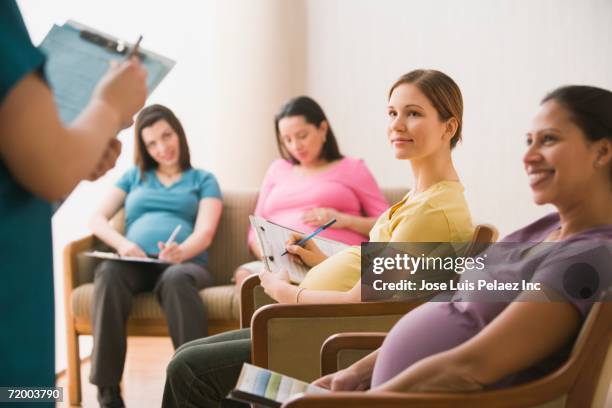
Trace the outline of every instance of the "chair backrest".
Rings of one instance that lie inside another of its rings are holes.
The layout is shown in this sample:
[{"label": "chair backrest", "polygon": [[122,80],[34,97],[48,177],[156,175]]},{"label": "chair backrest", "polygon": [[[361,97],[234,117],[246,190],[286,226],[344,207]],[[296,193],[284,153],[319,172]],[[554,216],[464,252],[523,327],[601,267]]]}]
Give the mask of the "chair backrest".
[{"label": "chair backrest", "polygon": [[[222,191],[223,199],[223,211],[217,232],[209,250],[209,269],[218,285],[230,283],[234,271],[239,265],[254,260],[247,247],[247,233],[250,225],[248,217],[254,211],[258,194],[257,190],[234,191],[230,190]],[[397,202],[407,193],[408,188],[385,188],[382,193],[390,204]],[[124,211],[120,210],[113,218],[111,222],[114,228],[123,233],[125,221]]]},{"label": "chair backrest", "polygon": [[602,374],[606,357],[610,358],[608,353],[612,352],[612,287],[605,293],[601,302],[595,303],[583,325],[574,345],[573,349],[567,362],[558,370],[558,374],[553,373],[553,377],[563,378],[565,376],[572,380],[567,399],[566,407],[588,407],[592,405],[599,384],[599,379]]},{"label": "chair backrest", "polygon": [[250,224],[248,216],[254,213],[258,193],[255,189],[250,191],[223,191],[223,211],[220,222],[213,241],[208,251],[209,269],[214,278],[216,285],[229,284],[235,270],[238,266],[254,259],[247,246],[247,235]]},{"label": "chair backrest", "polygon": [[[235,269],[239,266],[254,259],[247,247],[247,233],[250,225],[248,216],[253,213],[259,191],[223,191],[224,208],[221,220],[213,242],[209,250],[209,269],[215,278],[217,284],[225,284],[229,283]],[[400,200],[407,192],[407,188],[387,188],[382,191],[389,203],[393,203]]]},{"label": "chair backrest", "polygon": [[466,256],[474,256],[481,252],[485,249],[492,243],[496,242],[499,234],[497,228],[490,224],[478,224],[475,228],[472,238],[468,247],[466,250]]},{"label": "chair backrest", "polygon": [[394,187],[390,188],[383,188],[382,191],[385,198],[390,206],[391,206],[400,201],[408,193],[409,189],[404,187]]}]

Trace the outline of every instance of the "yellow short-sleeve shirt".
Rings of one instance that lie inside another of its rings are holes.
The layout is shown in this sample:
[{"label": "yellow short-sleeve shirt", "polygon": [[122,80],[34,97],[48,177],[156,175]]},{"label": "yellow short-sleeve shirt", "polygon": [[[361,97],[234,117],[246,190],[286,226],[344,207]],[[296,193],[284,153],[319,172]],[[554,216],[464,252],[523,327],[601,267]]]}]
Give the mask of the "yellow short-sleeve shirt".
[{"label": "yellow short-sleeve shirt", "polygon": [[[409,193],[399,202],[391,207],[381,215],[371,230],[369,237],[371,242],[467,242],[471,239],[474,229],[467,203],[463,194],[464,189],[460,182],[454,181],[442,181],[433,185],[423,192],[413,195]],[[359,281],[361,273],[361,251],[359,246],[352,246],[330,257],[310,270],[299,286],[307,289],[348,291]]]}]

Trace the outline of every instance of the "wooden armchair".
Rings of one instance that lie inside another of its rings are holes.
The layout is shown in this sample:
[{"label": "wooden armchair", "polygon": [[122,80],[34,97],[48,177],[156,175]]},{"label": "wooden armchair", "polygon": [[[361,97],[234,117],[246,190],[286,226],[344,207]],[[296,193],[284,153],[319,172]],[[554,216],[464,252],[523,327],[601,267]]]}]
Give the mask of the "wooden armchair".
[{"label": "wooden armchair", "polygon": [[349,304],[268,305],[257,310],[252,321],[252,364],[306,381],[311,381],[319,377],[320,370],[319,357],[321,346],[328,337],[335,333],[347,331],[388,331],[400,318],[424,302],[369,302]]},{"label": "wooden armchair", "polygon": [[[388,302],[382,301],[345,304],[323,304],[291,305],[273,304],[260,307],[251,318],[248,315],[258,306],[257,302],[265,301],[263,290],[258,284],[259,280],[257,276],[252,276],[243,283],[242,290],[241,321],[243,325],[250,319],[252,331],[251,335],[253,344],[252,355],[253,364],[306,381],[311,381],[318,377],[320,372],[319,353],[324,340],[332,334],[347,331],[355,332],[387,331],[405,314],[426,301],[418,300],[407,302]],[[482,224],[476,228],[473,239],[466,252],[471,255],[482,251],[482,245],[488,245],[497,238],[497,231],[494,227]],[[364,353],[358,353],[353,357],[361,357]]]},{"label": "wooden armchair", "polygon": [[[250,327],[252,316],[257,309],[268,304],[277,303],[266,294],[260,284],[259,277],[256,275],[252,275],[243,281],[240,293],[240,324],[242,328]],[[399,202],[406,194],[407,190],[403,188],[386,188],[382,190],[385,197],[389,203]]]},{"label": "wooden armchair", "polygon": [[[210,335],[239,327],[239,300],[234,294],[234,287],[230,280],[236,267],[253,259],[245,244],[245,239],[249,225],[248,216],[254,209],[258,192],[223,192],[224,205],[222,217],[212,245],[209,250],[209,270],[215,278],[216,286],[202,290],[200,295],[208,314]],[[91,334],[91,306],[93,295],[93,273],[98,261],[81,255],[82,252],[97,249],[106,249],[94,236],[88,236],[68,244],[64,250],[64,295],[66,319],[68,358],[68,383],[70,404],[78,405],[81,400],[80,360],[78,336]],[[152,292],[137,295],[128,322],[128,336],[167,336],[168,332],[164,315]],[[123,230],[123,216],[122,211],[112,220],[117,230]]]},{"label": "wooden armchair", "polygon": [[[268,296],[260,285],[260,281],[258,275],[252,275],[242,282],[240,294],[240,322],[241,328],[246,328],[250,327],[252,318],[255,311],[261,307],[270,304],[274,304],[277,302]],[[497,241],[498,235],[498,230],[492,225],[483,223],[476,226],[472,240],[466,251],[466,255],[471,256],[479,253],[483,250],[490,244]]]},{"label": "wooden armchair", "polygon": [[[520,408],[530,407],[549,408],[606,408],[606,395],[612,383],[612,294],[609,290],[606,300],[595,304],[584,324],[576,341],[572,352],[565,364],[543,378],[524,384],[500,390],[459,393],[374,393],[370,394],[342,392],[319,396],[311,395],[299,397],[288,402],[282,407],[291,408],[305,408],[309,407],[326,408],[343,406],[360,407],[403,407],[410,406],[428,408],[451,406],[455,408],[471,407]],[[326,340],[321,351],[322,376],[352,364],[355,350],[364,355],[379,347],[384,339],[385,333],[345,333],[335,335]]]}]

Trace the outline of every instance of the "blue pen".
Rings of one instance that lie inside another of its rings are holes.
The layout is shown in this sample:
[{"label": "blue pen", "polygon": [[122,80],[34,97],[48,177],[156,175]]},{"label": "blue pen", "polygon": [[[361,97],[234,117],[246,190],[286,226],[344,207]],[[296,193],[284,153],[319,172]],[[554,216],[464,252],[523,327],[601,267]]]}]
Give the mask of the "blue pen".
[{"label": "blue pen", "polygon": [[[332,225],[336,222],[336,219],[333,219],[321,226],[307,236],[298,241],[295,245],[302,246],[309,240],[311,239]],[[280,255],[283,256],[285,255],[289,252],[286,250]]]}]

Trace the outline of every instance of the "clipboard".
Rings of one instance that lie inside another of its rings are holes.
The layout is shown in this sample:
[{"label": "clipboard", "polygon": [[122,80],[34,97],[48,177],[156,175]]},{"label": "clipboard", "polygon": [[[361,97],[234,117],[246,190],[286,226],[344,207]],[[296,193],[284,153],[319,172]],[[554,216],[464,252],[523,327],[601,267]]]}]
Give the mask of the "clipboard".
[{"label": "clipboard", "polygon": [[[107,71],[111,60],[123,61],[134,44],[129,43],[80,23],[70,20],[62,26],[54,25],[41,43],[39,47],[47,56],[47,62],[45,66],[45,76],[52,90],[62,121],[67,124],[71,123],[87,105],[98,82]],[[138,55],[147,73],[147,87],[149,96],[175,65],[175,61],[146,49],[139,47]]]},{"label": "clipboard", "polygon": [[119,254],[111,252],[95,251],[89,251],[81,253],[86,256],[100,259],[120,261],[128,262],[132,262],[154,264],[169,265],[169,262],[150,257],[144,258],[138,257],[124,256],[120,256]]},{"label": "clipboard", "polygon": [[[283,269],[287,270],[291,282],[299,284],[304,278],[310,269],[304,265],[296,263],[291,261],[289,256],[284,256],[280,255],[285,251],[285,243],[292,233],[296,233],[304,235],[303,233],[275,223],[257,216],[251,215],[249,219],[254,231],[263,255],[262,261],[263,261],[267,270],[277,273]],[[328,256],[331,256],[349,247],[348,245],[335,241],[319,237],[316,237],[311,239],[316,243],[320,250]]]}]

